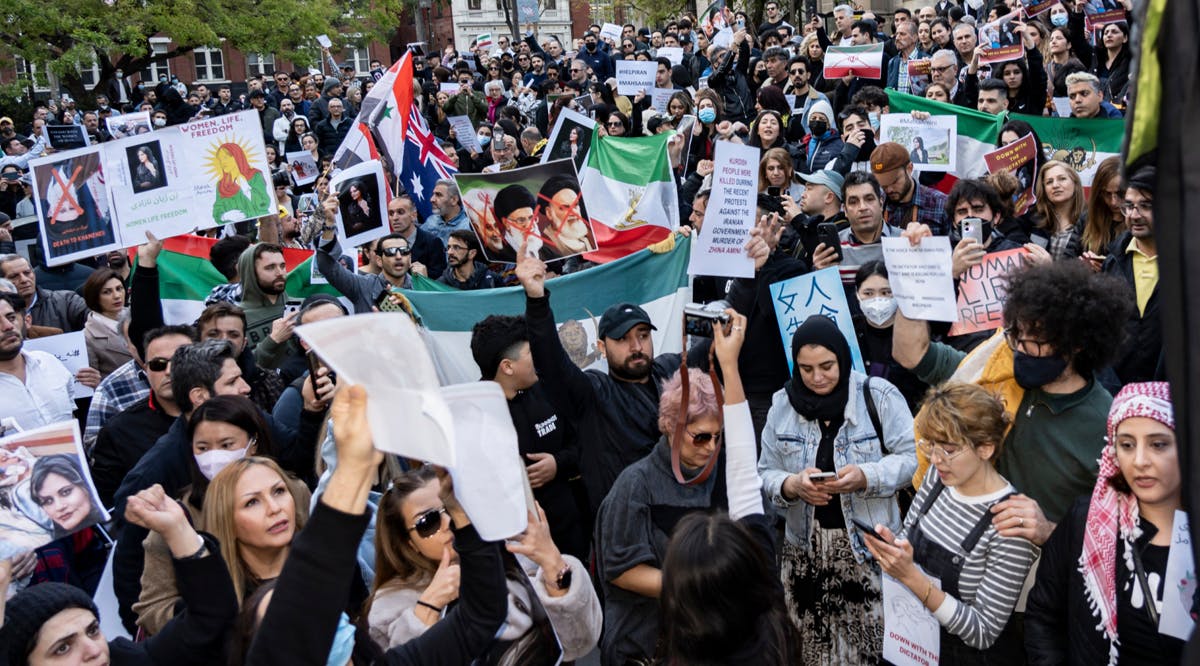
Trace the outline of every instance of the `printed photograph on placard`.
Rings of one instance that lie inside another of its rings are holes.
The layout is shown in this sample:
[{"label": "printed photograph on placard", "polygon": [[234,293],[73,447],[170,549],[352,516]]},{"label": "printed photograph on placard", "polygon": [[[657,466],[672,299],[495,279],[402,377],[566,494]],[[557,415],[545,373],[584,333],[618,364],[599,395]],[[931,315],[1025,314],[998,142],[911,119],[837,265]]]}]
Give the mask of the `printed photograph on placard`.
[{"label": "printed photograph on placard", "polygon": [[120,235],[114,227],[107,182],[100,145],[79,150],[57,153],[30,163],[35,207],[41,232],[43,256],[51,267],[77,259],[91,257],[108,249],[120,249]]},{"label": "printed photograph on placard", "polygon": [[387,234],[389,229],[386,218],[386,193],[384,176],[381,164],[377,159],[355,165],[340,172],[330,184],[330,191],[338,197],[340,236],[344,247],[351,247],[367,243]]},{"label": "printed photograph on placard", "polygon": [[112,116],[106,119],[106,125],[110,135],[115,140],[150,133],[153,129],[149,110],[135,113]]},{"label": "printed photograph on placard", "polygon": [[924,120],[918,120],[907,114],[895,113],[881,115],[880,136],[879,143],[894,142],[907,148],[915,168],[924,171],[945,171],[952,172],[956,169],[957,137],[957,116],[932,116]]},{"label": "printed photograph on placard", "polygon": [[562,109],[555,124],[543,153],[542,163],[567,158],[571,159],[577,171],[583,167],[592,141],[595,125],[594,121],[583,115],[568,109]]},{"label": "printed photograph on placard", "polygon": [[166,175],[163,168],[162,149],[159,141],[152,141],[144,144],[125,147],[126,159],[132,180],[134,192],[144,192],[163,187],[167,185]]},{"label": "printed photograph on placard", "polygon": [[22,432],[0,439],[0,559],[5,559],[108,521],[109,517],[98,497],[84,457],[78,423],[73,420]]},{"label": "printed photograph on placard", "polygon": [[495,262],[514,262],[522,245],[545,261],[550,261],[595,250],[597,246],[581,193],[577,175],[569,158],[492,174],[457,174],[455,178],[461,193],[463,205],[481,246],[485,260]]}]

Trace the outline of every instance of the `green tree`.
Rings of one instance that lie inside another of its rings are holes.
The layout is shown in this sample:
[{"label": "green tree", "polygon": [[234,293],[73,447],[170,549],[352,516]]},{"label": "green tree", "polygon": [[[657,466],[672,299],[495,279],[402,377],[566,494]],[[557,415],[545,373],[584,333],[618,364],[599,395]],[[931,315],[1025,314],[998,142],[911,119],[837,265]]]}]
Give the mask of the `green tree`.
[{"label": "green tree", "polygon": [[[202,47],[225,43],[241,51],[272,54],[291,61],[316,62],[319,55],[315,34],[358,33],[361,40],[384,39],[394,28],[405,0],[257,0],[241,1],[207,0],[7,0],[4,25],[0,26],[1,62],[20,56],[38,71],[47,65],[73,97],[89,100],[95,92],[105,90],[118,69],[129,74]],[[77,69],[95,61],[101,75],[92,90],[85,87]],[[156,35],[171,38],[172,48],[164,53],[153,53],[149,40]]]}]

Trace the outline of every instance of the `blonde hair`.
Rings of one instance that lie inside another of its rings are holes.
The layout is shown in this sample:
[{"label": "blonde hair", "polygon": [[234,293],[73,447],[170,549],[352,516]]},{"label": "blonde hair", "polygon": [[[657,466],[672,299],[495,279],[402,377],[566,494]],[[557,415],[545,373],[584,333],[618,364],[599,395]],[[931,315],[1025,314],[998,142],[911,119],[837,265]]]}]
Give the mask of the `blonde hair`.
[{"label": "blonde hair", "polygon": [[1003,448],[1003,440],[1012,418],[1005,412],[1004,404],[998,396],[973,383],[949,382],[929,389],[924,402],[914,421],[914,430],[919,433],[927,440],[968,446],[973,449],[990,443],[994,448],[991,461],[997,460]]},{"label": "blonde hair", "polygon": [[417,549],[405,520],[403,506],[410,495],[438,479],[432,467],[424,466],[398,475],[380,499],[376,515],[375,550],[375,573],[371,593],[364,606],[363,614],[368,616],[374,600],[382,587],[396,580],[409,587],[420,586],[433,577],[438,565],[422,555]]},{"label": "blonde hair", "polygon": [[1073,226],[1085,212],[1085,202],[1082,182],[1077,172],[1068,164],[1059,160],[1048,160],[1040,169],[1035,186],[1036,201],[1035,206],[1037,226],[1042,229],[1052,232],[1056,231],[1057,218],[1054,212],[1054,205],[1048,200],[1044,183],[1048,173],[1053,168],[1060,168],[1066,171],[1074,186],[1074,194],[1069,204],[1068,213],[1068,218]]},{"label": "blonde hair", "polygon": [[286,485],[295,505],[295,533],[299,533],[307,521],[308,499],[297,495],[289,482],[289,476],[273,459],[257,456],[250,456],[231,463],[218,473],[209,484],[204,501],[205,528],[219,541],[221,555],[229,572],[240,605],[245,597],[248,583],[259,583],[257,577],[249,570],[241,556],[235,518],[238,501],[236,486],[245,472],[255,466],[264,466],[275,472]]}]

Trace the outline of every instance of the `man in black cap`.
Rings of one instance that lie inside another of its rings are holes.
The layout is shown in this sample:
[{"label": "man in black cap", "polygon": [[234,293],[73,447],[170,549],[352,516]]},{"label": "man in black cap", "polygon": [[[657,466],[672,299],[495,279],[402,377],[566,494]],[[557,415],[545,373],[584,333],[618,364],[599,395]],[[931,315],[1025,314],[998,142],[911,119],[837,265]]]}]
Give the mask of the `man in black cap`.
[{"label": "man in black cap", "polygon": [[516,275],[526,292],[526,317],[533,360],[546,391],[562,416],[574,424],[578,431],[581,473],[587,492],[592,519],[617,477],[627,466],[649,454],[662,435],[657,426],[660,384],[679,369],[680,354],[665,354],[655,359],[651,331],[656,329],[645,311],[634,303],[619,303],[606,309],[598,324],[598,347],[607,360],[608,371],[582,370],[571,362],[559,339],[545,284],[546,264],[536,257],[518,257]]}]

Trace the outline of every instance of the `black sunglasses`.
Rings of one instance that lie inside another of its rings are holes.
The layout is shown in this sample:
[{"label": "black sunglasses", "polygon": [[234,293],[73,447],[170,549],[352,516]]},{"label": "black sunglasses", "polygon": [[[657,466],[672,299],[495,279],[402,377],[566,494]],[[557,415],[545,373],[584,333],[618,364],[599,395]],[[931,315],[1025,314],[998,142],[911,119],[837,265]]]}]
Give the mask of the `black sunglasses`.
[{"label": "black sunglasses", "polygon": [[413,526],[409,528],[409,531],[415,531],[420,538],[429,538],[441,531],[442,527],[442,514],[448,514],[445,508],[441,508],[431,509],[418,515]]},{"label": "black sunglasses", "polygon": [[170,363],[170,359],[158,357],[148,360],[146,365],[149,370],[156,372],[161,372],[166,370]]},{"label": "black sunglasses", "polygon": [[406,247],[389,247],[384,249],[379,253],[383,256],[388,257],[393,257],[398,254],[402,256],[407,256],[411,254],[410,248]]},{"label": "black sunglasses", "polygon": [[721,437],[721,432],[713,433],[707,432],[695,433],[687,432],[691,437],[694,444],[701,445],[706,444],[714,440],[719,441]]}]

